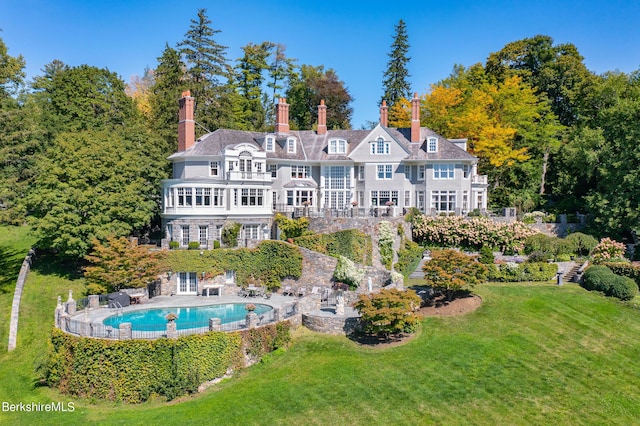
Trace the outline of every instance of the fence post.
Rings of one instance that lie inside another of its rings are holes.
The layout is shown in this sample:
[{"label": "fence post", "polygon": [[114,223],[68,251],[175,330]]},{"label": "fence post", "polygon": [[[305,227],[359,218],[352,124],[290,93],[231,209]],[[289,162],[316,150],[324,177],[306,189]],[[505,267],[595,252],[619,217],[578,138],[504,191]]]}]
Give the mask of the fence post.
[{"label": "fence post", "polygon": [[256,328],[258,324],[258,317],[255,313],[251,311],[246,316],[246,324],[247,328]]},{"label": "fence post", "polygon": [[177,328],[175,321],[167,321],[166,331],[167,335],[167,338],[176,338],[178,337]]},{"label": "fence post", "polygon": [[122,323],[119,325],[119,329],[120,339],[123,340],[131,340],[132,338],[132,327],[131,323]]},{"label": "fence post", "polygon": [[210,318],[209,321],[209,331],[221,331],[221,319],[219,318]]},{"label": "fence post", "polygon": [[99,295],[89,295],[88,298],[88,306],[90,309],[94,309],[99,307]]}]

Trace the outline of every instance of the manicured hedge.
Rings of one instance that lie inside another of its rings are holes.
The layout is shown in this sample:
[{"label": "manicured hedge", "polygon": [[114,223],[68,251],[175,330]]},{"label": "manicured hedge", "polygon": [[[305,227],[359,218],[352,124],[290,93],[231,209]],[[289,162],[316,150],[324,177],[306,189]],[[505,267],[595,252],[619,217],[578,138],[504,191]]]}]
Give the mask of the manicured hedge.
[{"label": "manicured hedge", "polygon": [[634,298],[638,292],[638,286],[632,279],[624,276],[614,274],[607,266],[599,265],[594,265],[586,269],[581,286],[590,291],[599,291],[610,297],[615,297],[621,300],[630,300]]},{"label": "manicured hedge", "polygon": [[415,271],[422,258],[424,250],[421,246],[414,242],[410,241],[404,241],[403,244],[398,252],[398,260],[394,267],[396,271],[406,277]]},{"label": "manicured hedge", "polygon": [[610,269],[613,273],[633,279],[638,287],[640,288],[640,265],[626,262],[607,262],[603,264],[603,265]]},{"label": "manicured hedge", "polygon": [[153,395],[160,395],[170,400],[183,394],[195,392],[201,383],[223,376],[230,368],[235,369],[245,366],[245,355],[254,360],[258,360],[266,353],[288,344],[290,339],[290,323],[284,322],[232,333],[212,332],[199,335],[184,336],[176,339],[138,340],[117,341],[73,336],[56,329],[52,331],[51,343],[45,377],[48,384],[63,393],[83,398],[94,398],[133,403],[143,402]]},{"label": "manicured hedge", "polygon": [[495,265],[495,267],[490,269],[488,281],[506,282],[541,281],[548,281],[554,278],[558,270],[558,265],[554,263],[523,263],[519,264],[513,263],[501,264]]},{"label": "manicured hedge", "polygon": [[293,242],[302,247],[325,254],[337,257],[339,255],[343,256],[359,264],[371,265],[372,261],[372,244],[370,236],[357,229],[350,229],[327,234],[320,234],[304,236],[293,238]]}]

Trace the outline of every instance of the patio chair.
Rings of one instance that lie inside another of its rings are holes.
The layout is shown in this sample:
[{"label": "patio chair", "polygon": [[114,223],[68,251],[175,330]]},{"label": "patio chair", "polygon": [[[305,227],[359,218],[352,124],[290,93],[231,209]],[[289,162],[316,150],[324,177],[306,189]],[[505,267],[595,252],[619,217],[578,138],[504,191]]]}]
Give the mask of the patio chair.
[{"label": "patio chair", "polygon": [[241,287],[239,290],[237,295],[240,297],[248,297],[248,293],[245,289]]},{"label": "patio chair", "polygon": [[294,294],[294,293],[290,285],[288,285],[284,287],[283,292],[282,294],[285,296],[293,296]]},{"label": "patio chair", "polygon": [[304,297],[306,294],[306,288],[304,287],[300,287],[297,292],[297,296],[300,297]]},{"label": "patio chair", "polygon": [[320,287],[316,286],[313,286],[310,294],[313,295],[320,295]]}]

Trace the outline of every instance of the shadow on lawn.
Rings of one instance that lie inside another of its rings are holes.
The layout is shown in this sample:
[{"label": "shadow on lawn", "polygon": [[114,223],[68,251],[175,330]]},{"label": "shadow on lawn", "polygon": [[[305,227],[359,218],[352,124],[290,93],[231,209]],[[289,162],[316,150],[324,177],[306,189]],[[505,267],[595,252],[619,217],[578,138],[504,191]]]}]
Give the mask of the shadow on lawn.
[{"label": "shadow on lawn", "polygon": [[12,286],[15,285],[23,260],[23,258],[20,251],[14,249],[6,246],[0,246],[0,293],[4,294],[13,291]]}]

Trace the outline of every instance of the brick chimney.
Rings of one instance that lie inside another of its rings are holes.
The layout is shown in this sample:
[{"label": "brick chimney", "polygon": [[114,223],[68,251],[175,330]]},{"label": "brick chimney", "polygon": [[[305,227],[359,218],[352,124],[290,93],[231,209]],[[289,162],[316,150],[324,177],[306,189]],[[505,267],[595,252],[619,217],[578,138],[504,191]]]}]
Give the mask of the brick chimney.
[{"label": "brick chimney", "polygon": [[276,107],[276,114],[275,133],[289,133],[290,130],[289,125],[289,106],[286,102],[286,98],[280,98]]},{"label": "brick chimney", "polygon": [[318,121],[317,134],[320,135],[324,135],[327,133],[326,118],[327,108],[325,104],[324,100],[320,100],[320,104],[318,107]]},{"label": "brick chimney", "polygon": [[186,151],[194,145],[195,141],[194,101],[194,99],[191,95],[189,90],[182,92],[182,96],[179,100],[179,112],[178,135],[178,151]]},{"label": "brick chimney", "polygon": [[414,93],[414,96],[411,102],[412,107],[411,126],[411,142],[414,143],[420,142],[420,101],[417,93]]},{"label": "brick chimney", "polygon": [[380,109],[380,125],[387,127],[388,125],[388,108],[386,102],[386,100],[383,100]]}]

